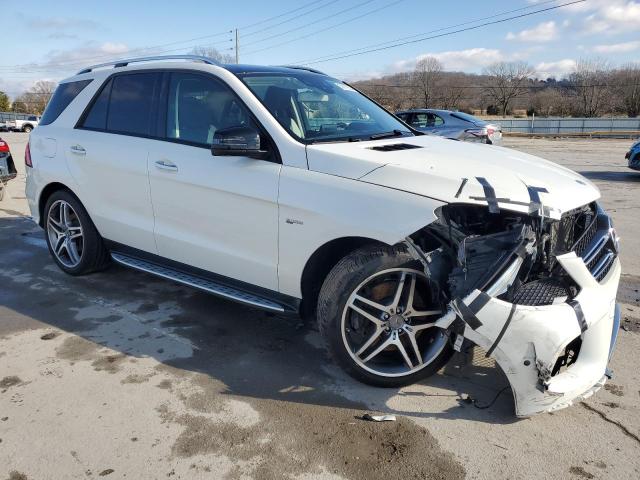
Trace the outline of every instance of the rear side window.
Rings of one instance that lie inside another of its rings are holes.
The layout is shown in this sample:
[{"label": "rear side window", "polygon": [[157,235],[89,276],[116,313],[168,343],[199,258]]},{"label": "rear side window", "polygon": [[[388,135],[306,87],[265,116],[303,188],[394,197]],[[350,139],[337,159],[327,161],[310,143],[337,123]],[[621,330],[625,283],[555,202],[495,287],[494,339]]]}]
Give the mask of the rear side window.
[{"label": "rear side window", "polygon": [[39,125],[48,125],[55,121],[71,102],[92,80],[87,80],[71,82],[58,85],[43,114]]},{"label": "rear side window", "polygon": [[156,73],[136,73],[116,76],[106,83],[91,106],[84,119],[81,127],[97,130],[134,135],[150,135],[151,121],[154,93],[159,84],[160,75]]},{"label": "rear side window", "polygon": [[107,84],[103,88],[91,107],[83,123],[83,127],[91,129],[102,130],[106,129],[107,114],[109,99],[111,92],[112,80],[109,80]]}]

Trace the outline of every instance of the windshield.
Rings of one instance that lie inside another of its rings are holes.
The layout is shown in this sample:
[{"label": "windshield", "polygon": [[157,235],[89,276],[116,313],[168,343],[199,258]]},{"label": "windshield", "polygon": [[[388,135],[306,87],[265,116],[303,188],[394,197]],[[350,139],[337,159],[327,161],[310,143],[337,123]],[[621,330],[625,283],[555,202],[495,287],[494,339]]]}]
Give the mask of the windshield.
[{"label": "windshield", "polygon": [[354,141],[414,134],[392,115],[352,88],[341,81],[323,75],[305,72],[295,73],[251,73],[237,75],[259,99],[282,126],[292,135],[305,143],[340,141]]}]

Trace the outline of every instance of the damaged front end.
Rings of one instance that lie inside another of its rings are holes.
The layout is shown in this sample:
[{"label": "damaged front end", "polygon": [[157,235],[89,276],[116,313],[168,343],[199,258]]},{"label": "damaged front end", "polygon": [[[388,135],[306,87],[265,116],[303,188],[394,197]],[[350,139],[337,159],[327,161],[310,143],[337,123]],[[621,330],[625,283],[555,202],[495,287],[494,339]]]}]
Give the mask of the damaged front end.
[{"label": "damaged front end", "polygon": [[604,384],[608,361],[612,352],[619,323],[619,313],[615,301],[620,273],[617,236],[606,213],[595,202],[564,214],[558,220],[542,215],[544,208],[531,215],[477,205],[451,204],[443,206],[436,212],[438,220],[407,238],[406,242],[412,255],[422,262],[426,274],[441,286],[448,312],[435,323],[447,331],[458,350],[463,338],[478,345],[500,365],[511,383],[518,417],[567,407],[578,399],[589,396]]}]

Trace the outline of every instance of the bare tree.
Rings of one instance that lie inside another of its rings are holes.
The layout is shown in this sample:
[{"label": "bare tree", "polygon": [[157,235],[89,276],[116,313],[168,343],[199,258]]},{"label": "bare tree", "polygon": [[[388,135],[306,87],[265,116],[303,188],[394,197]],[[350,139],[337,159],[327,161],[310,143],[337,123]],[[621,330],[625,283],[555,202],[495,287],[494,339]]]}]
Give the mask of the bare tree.
[{"label": "bare tree", "polygon": [[196,46],[192,49],[191,54],[196,55],[205,56],[213,59],[219,62],[224,64],[231,63],[235,63],[235,56],[225,53],[221,53],[220,51],[213,47]]},{"label": "bare tree", "polygon": [[640,116],[640,63],[631,63],[621,67],[615,74],[614,87],[622,105],[624,112],[630,117],[635,117]]},{"label": "bare tree", "polygon": [[55,82],[41,80],[35,83],[30,89],[16,98],[12,109],[17,112],[40,114],[42,114],[46,106],[54,91],[56,86]]},{"label": "bare tree", "polygon": [[596,117],[602,112],[608,101],[611,101],[611,69],[608,62],[602,59],[582,59],[577,62],[575,67],[568,79],[573,93],[576,99],[576,113],[581,116],[586,117]]},{"label": "bare tree", "polygon": [[427,56],[417,62],[413,75],[413,81],[415,86],[419,91],[424,103],[424,108],[432,107],[436,96],[435,94],[437,87],[442,75],[443,67],[441,63],[435,57]]},{"label": "bare tree", "polygon": [[461,102],[467,90],[468,85],[467,76],[463,74],[451,74],[446,78],[444,78],[439,82],[438,91],[440,97],[438,103],[440,107],[446,110],[457,110],[461,107]]},{"label": "bare tree", "polygon": [[484,90],[485,95],[491,99],[499,108],[503,116],[505,116],[513,100],[528,93],[528,88],[530,79],[534,72],[533,68],[525,62],[498,62],[486,68],[485,73],[489,78]]}]

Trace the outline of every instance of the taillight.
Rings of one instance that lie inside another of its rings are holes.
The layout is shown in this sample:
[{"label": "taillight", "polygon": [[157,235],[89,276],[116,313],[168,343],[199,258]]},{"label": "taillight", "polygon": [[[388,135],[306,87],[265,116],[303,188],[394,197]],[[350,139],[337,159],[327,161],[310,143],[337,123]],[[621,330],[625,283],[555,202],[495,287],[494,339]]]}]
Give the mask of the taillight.
[{"label": "taillight", "polygon": [[9,147],[7,143],[5,141],[1,140],[0,141],[0,152],[9,152]]},{"label": "taillight", "polygon": [[29,142],[27,142],[25,150],[25,165],[29,167],[33,167],[32,162]]},{"label": "taillight", "polygon": [[466,132],[479,137],[488,135],[487,134],[487,129],[483,128],[475,128],[473,129],[469,129],[465,130]]}]

